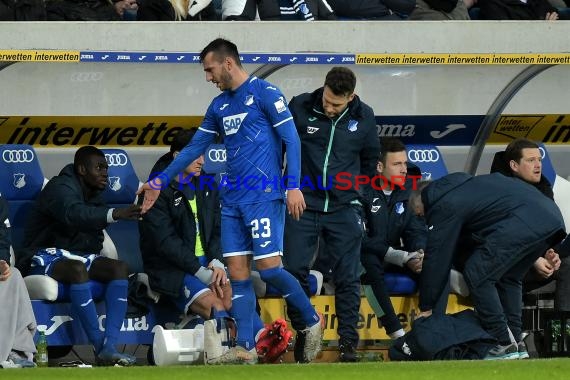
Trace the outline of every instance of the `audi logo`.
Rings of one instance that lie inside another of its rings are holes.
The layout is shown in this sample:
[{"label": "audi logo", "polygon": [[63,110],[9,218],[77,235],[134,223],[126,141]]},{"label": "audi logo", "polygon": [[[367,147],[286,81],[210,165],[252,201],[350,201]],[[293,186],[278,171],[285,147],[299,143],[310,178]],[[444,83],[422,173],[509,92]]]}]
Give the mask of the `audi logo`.
[{"label": "audi logo", "polygon": [[98,81],[102,79],[103,79],[104,75],[102,72],[76,72],[72,74],[71,75],[71,81],[74,82],[91,82]]},{"label": "audi logo", "polygon": [[424,162],[424,163],[431,162],[436,162],[439,160],[440,156],[438,151],[434,149],[424,150],[417,150],[413,149],[413,150],[408,151],[408,157],[410,161],[419,163]]},{"label": "audi logo", "polygon": [[34,152],[28,148],[24,150],[4,150],[2,153],[2,158],[4,162],[9,163],[31,163],[34,159]]},{"label": "audi logo", "polygon": [[546,153],[545,149],[542,147],[537,148],[539,149],[541,155],[541,159],[545,159]]},{"label": "audi logo", "polygon": [[128,161],[126,154],[122,153],[113,153],[109,154],[105,154],[105,157],[107,162],[110,167],[121,167],[127,165]]},{"label": "audi logo", "polygon": [[225,162],[226,160],[226,150],[224,149],[212,149],[208,151],[208,159],[212,162]]}]

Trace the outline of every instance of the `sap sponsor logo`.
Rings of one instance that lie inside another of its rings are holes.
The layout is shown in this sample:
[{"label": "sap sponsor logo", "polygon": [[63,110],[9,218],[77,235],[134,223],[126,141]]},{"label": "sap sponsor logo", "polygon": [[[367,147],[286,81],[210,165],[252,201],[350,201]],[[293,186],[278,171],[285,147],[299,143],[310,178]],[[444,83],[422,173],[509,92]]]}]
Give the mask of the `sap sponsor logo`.
[{"label": "sap sponsor logo", "polygon": [[14,177],[13,184],[17,189],[20,189],[26,186],[25,174],[21,173],[14,173]]},{"label": "sap sponsor logo", "polygon": [[415,134],[415,125],[411,124],[404,125],[400,124],[377,124],[377,131],[379,137],[413,137]]},{"label": "sap sponsor logo", "polygon": [[282,112],[286,111],[287,107],[286,107],[284,99],[282,97],[274,103],[274,105],[278,113],[282,113]]},{"label": "sap sponsor logo", "polygon": [[232,135],[236,133],[239,129],[245,118],[248,114],[249,113],[242,113],[238,114],[225,117],[222,119],[224,128],[226,135]]},{"label": "sap sponsor logo", "polygon": [[119,191],[122,187],[120,179],[120,177],[116,176],[111,176],[107,179],[109,180],[109,184],[108,185],[111,190],[117,192],[115,191]]},{"label": "sap sponsor logo", "polygon": [[448,135],[453,132],[461,129],[465,129],[467,128],[465,124],[448,124],[443,131],[435,130],[431,131],[430,133],[431,137],[432,137],[436,139],[440,139]]}]

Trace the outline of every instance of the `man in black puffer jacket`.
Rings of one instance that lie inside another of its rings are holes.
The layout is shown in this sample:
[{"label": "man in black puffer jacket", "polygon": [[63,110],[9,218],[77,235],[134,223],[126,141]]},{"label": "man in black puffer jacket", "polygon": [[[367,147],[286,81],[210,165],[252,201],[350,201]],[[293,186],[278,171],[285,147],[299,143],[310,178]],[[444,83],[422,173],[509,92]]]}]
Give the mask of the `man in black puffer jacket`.
[{"label": "man in black puffer jacket", "polygon": [[[289,104],[301,142],[301,181],[298,185],[302,190],[307,207],[299,220],[295,220],[290,216],[286,216],[284,254],[285,267],[299,280],[305,291],[309,295],[308,278],[309,271],[319,238],[324,239],[336,288],[335,300],[341,356],[341,361],[356,361],[355,347],[358,342],[357,324],[360,300],[359,264],[361,243],[364,231],[362,220],[362,182],[358,185],[357,180],[369,179],[375,175],[379,146],[376,123],[373,110],[361,101],[354,91],[356,84],[356,77],[352,71],[344,67],[335,67],[327,74],[324,86],[311,93],[306,93],[293,98]],[[296,331],[302,330],[302,323],[295,310],[289,307],[289,315]],[[298,333],[295,349],[297,362],[302,360],[303,337]]]},{"label": "man in black puffer jacket", "polygon": [[566,236],[562,216],[557,206],[534,188],[517,179],[506,177],[498,173],[474,177],[465,173],[454,173],[430,183],[421,183],[410,197],[410,203],[417,215],[425,215],[428,228],[428,239],[420,282],[420,317],[429,316],[441,297],[446,297],[445,290],[452,264],[458,257],[457,244],[460,238],[470,240],[471,249],[468,253],[463,272],[476,310],[481,319],[482,326],[500,343],[489,352],[489,359],[519,358],[517,342],[513,342],[514,337],[520,337],[522,324],[522,279],[541,252],[558,243]]}]

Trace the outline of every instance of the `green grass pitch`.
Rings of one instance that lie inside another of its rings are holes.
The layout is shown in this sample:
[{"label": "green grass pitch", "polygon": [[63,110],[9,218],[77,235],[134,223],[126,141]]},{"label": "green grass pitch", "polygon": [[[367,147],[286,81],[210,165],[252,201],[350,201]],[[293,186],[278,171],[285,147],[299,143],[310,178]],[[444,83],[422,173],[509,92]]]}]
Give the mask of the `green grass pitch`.
[{"label": "green grass pitch", "polygon": [[483,380],[490,379],[513,380],[565,380],[570,378],[570,359],[555,359],[528,360],[518,361],[462,361],[430,362],[386,362],[343,364],[337,363],[320,363],[305,365],[292,364],[236,366],[187,366],[155,367],[145,366],[126,368],[115,367],[83,368],[0,369],[0,379],[5,380],[15,379],[44,380],[65,380],[69,379],[92,380],[187,380],[191,379],[196,380],[294,380],[298,379],[317,380],[409,380]]}]

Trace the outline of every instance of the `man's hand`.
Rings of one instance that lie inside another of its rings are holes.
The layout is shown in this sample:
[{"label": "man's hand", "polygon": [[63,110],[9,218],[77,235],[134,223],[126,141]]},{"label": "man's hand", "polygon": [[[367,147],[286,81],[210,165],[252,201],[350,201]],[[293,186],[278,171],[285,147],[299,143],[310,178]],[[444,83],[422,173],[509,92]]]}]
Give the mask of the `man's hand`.
[{"label": "man's hand", "polygon": [[535,262],[533,265],[535,270],[539,273],[538,274],[544,278],[548,278],[552,275],[554,271],[553,267],[549,262],[548,260],[543,257],[539,257]]},{"label": "man's hand", "polygon": [[160,190],[162,187],[162,183],[158,177],[151,181],[144,184],[140,187],[136,194],[139,195],[143,194],[144,198],[142,205],[141,214],[145,214],[154,204],[160,194]]},{"label": "man's hand", "polygon": [[555,250],[551,248],[546,251],[544,257],[550,264],[553,268],[555,272],[556,271],[560,268],[561,262],[559,255]]},{"label": "man's hand", "polygon": [[423,250],[419,249],[416,256],[410,259],[406,262],[406,264],[411,271],[417,274],[421,272],[423,264],[424,254]]},{"label": "man's hand", "polygon": [[0,260],[0,282],[8,280],[8,279],[11,275],[11,270],[10,266],[6,261],[2,260]]},{"label": "man's hand", "polygon": [[210,288],[219,298],[224,299],[224,294],[223,289],[229,282],[225,269],[217,267],[211,265],[207,268],[213,271],[212,277],[212,281],[210,285]]},{"label": "man's hand", "polygon": [[287,192],[287,196],[286,200],[288,212],[293,218],[293,219],[298,221],[306,208],[306,206],[302,192],[298,189],[288,189]]},{"label": "man's hand", "polygon": [[141,206],[137,205],[132,205],[122,208],[115,208],[113,211],[112,216],[114,220],[136,220],[140,219],[141,215]]},{"label": "man's hand", "polygon": [[432,315],[432,310],[425,310],[427,311],[422,311],[416,316],[416,320],[420,318],[429,317]]}]

